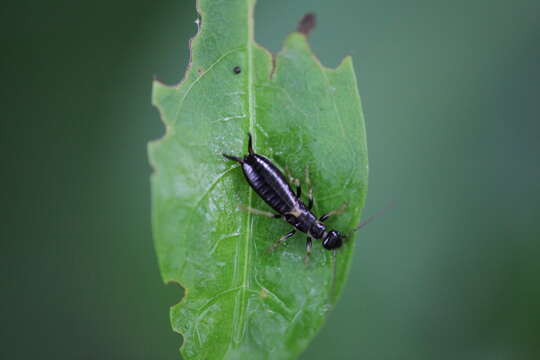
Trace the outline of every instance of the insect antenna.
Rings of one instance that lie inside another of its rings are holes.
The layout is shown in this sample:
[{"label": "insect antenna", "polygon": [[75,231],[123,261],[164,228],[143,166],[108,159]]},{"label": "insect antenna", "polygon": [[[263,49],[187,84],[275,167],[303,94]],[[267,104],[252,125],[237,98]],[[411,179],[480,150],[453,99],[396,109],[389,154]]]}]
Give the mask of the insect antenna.
[{"label": "insect antenna", "polygon": [[338,250],[334,249],[332,251],[332,275],[331,290],[331,294],[334,294],[335,292],[336,279],[337,269],[337,257],[336,255],[337,251]]},{"label": "insect antenna", "polygon": [[[348,234],[343,236],[344,240],[345,239],[349,238],[352,234],[360,229],[369,223],[377,217],[383,214],[387,211],[395,206],[395,201],[392,201],[383,208],[374,214],[370,216],[366,219],[362,221]],[[338,249],[332,249],[332,271],[331,290],[331,294],[335,295],[335,291],[337,270],[337,258],[336,254]]]},{"label": "insect antenna", "polygon": [[376,218],[382,215],[396,205],[395,201],[391,201],[391,202],[387,204],[387,205],[377,212],[366,219],[360,222],[349,234],[345,236],[346,238],[351,236],[352,234],[353,233],[359,230],[365,226]]},{"label": "insect antenna", "polygon": [[337,299],[337,289],[336,285],[337,273],[337,249],[332,249],[331,261],[332,267],[332,275],[329,294],[328,293],[327,302],[328,310],[331,310],[335,304],[335,302]]}]

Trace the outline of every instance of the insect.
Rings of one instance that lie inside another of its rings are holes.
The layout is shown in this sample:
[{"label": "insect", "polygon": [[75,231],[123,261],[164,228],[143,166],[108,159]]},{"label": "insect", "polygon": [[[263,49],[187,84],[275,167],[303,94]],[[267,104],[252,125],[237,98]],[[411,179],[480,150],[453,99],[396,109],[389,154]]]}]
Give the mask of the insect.
[{"label": "insect", "polygon": [[[291,180],[297,187],[295,193],[280,170],[267,158],[254,152],[252,142],[252,136],[248,132],[248,154],[241,158],[223,153],[224,158],[235,161],[241,164],[244,175],[248,183],[263,200],[278,213],[273,213],[250,208],[244,208],[253,213],[279,219],[283,219],[295,228],[281,237],[269,250],[272,250],[299,231],[307,234],[306,245],[306,262],[311,253],[312,239],[320,239],[324,248],[328,250],[334,250],[342,246],[345,235],[336,230],[329,230],[323,222],[332,216],[339,214],[344,210],[345,206],[327,213],[318,218],[312,213],[313,201],[311,183],[306,169],[307,184],[309,188],[308,193],[308,202],[307,207],[300,198],[302,191],[298,180]],[[366,224],[362,223],[352,231],[355,231]]]}]

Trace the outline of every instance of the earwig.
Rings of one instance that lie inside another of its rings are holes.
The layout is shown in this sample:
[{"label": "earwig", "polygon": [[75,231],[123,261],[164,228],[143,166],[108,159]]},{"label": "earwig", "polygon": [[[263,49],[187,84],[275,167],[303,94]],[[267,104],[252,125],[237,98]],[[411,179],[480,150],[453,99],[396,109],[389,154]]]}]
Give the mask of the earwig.
[{"label": "earwig", "polygon": [[[308,179],[308,202],[307,206],[300,198],[302,190],[298,181],[293,179],[291,182],[296,186],[295,192],[283,174],[269,159],[254,152],[252,141],[252,136],[248,132],[248,154],[241,158],[223,153],[224,158],[238,162],[241,166],[246,180],[254,190],[276,213],[268,212],[246,207],[244,209],[254,213],[278,219],[283,219],[295,228],[281,237],[269,250],[273,249],[299,231],[307,234],[306,245],[307,256],[311,255],[312,239],[321,240],[324,248],[328,250],[334,250],[341,247],[346,236],[337,230],[329,230],[324,223],[329,217],[342,213],[345,207],[331,211],[317,218],[312,212],[313,200],[311,185]],[[366,224],[362,223],[352,231],[358,230]]]}]

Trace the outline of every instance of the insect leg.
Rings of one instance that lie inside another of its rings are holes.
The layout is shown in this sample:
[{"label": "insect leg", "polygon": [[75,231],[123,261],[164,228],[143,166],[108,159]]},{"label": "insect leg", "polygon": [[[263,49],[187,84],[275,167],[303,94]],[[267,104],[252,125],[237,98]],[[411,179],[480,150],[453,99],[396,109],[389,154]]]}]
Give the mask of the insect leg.
[{"label": "insect leg", "polygon": [[292,176],[292,175],[288,166],[289,165],[285,166],[285,174],[288,179],[290,184],[295,185],[296,189],[296,194],[297,198],[300,198],[302,192],[301,189],[300,181]]},{"label": "insect leg", "polygon": [[289,168],[287,164],[285,167],[285,175],[290,183],[292,183],[294,179],[293,178]]},{"label": "insect leg", "polygon": [[308,187],[308,210],[311,210],[313,206],[313,191],[312,186],[309,175],[309,169],[306,165],[305,172],[305,180],[306,184]]},{"label": "insect leg", "polygon": [[302,192],[300,183],[298,179],[294,179],[294,183],[296,186],[296,194],[297,198],[300,198]]},{"label": "insect leg", "polygon": [[243,205],[239,205],[239,207],[240,209],[254,214],[261,215],[272,218],[280,219],[282,216],[281,214],[276,214],[269,212],[252,208],[248,206]]},{"label": "insect leg", "polygon": [[339,209],[333,210],[323,215],[318,219],[323,222],[327,220],[330,216],[337,215],[338,215],[344,212],[345,208],[347,207],[347,203],[343,203],[341,207]]},{"label": "insect leg", "polygon": [[267,253],[271,252],[277,247],[280,245],[286,240],[292,236],[296,233],[296,230],[294,229],[292,230],[278,239],[271,247],[266,250]]},{"label": "insect leg", "polygon": [[307,266],[309,262],[309,259],[311,255],[312,243],[312,239],[309,235],[306,240],[306,254],[304,260],[305,265]]}]

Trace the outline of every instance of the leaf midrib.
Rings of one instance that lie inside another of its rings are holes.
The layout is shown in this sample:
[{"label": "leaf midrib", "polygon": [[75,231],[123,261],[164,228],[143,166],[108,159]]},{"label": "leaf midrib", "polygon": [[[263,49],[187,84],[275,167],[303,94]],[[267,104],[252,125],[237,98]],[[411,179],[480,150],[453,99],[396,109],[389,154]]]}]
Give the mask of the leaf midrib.
[{"label": "leaf midrib", "polygon": [[[245,313],[247,305],[247,295],[249,291],[249,272],[251,257],[250,248],[250,242],[252,238],[252,233],[253,221],[251,212],[246,212],[246,234],[242,242],[237,243],[241,248],[243,257],[237,252],[234,268],[235,279],[234,283],[238,286],[239,290],[235,300],[235,307],[232,325],[232,336],[233,344],[238,344],[241,342],[246,324],[245,319]],[[254,34],[253,13],[253,5],[247,0],[248,19],[247,23],[248,27],[246,49],[247,53],[248,87],[247,91],[248,97],[248,128],[253,137],[253,143],[256,144],[256,136],[254,130],[256,119],[254,84],[253,53]],[[253,197],[253,191],[248,186],[248,203],[251,208]],[[243,260],[243,267],[240,274],[237,271],[240,265],[240,260]]]}]

